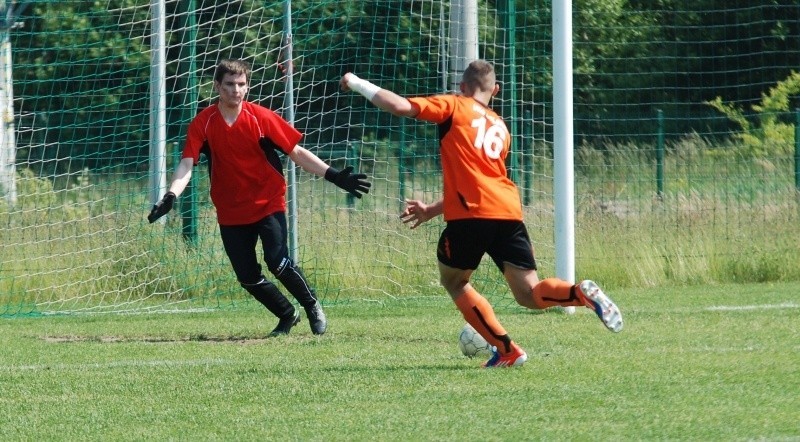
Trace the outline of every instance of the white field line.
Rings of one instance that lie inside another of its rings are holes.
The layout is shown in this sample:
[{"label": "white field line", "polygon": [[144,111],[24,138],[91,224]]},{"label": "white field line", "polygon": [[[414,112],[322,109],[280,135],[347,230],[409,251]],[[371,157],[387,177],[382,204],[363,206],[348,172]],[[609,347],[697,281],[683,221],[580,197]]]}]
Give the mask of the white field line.
[{"label": "white field line", "polygon": [[751,305],[737,306],[715,306],[707,307],[703,310],[710,311],[741,311],[762,310],[781,309],[785,309],[800,308],[800,304],[790,302],[778,304]]},{"label": "white field line", "polygon": [[220,309],[204,308],[170,309],[145,308],[140,310],[132,310],[128,311],[124,310],[114,311],[87,311],[81,310],[58,312],[60,311],[44,311],[40,313],[44,316],[65,316],[98,315],[109,315],[113,314],[122,315],[133,315],[156,314],[175,314],[216,312]]},{"label": "white field line", "polygon": [[[228,365],[240,362],[223,359],[199,359],[182,361],[166,360],[140,361],[136,360],[101,363],[75,364],[46,364],[24,365],[0,365],[0,371],[17,371],[70,370],[103,369],[125,367],[171,367],[212,366]],[[800,304],[791,302],[776,304],[749,305],[737,306],[713,306],[702,308],[706,311],[744,311],[800,308]],[[750,351],[758,351],[758,348],[747,347],[745,348],[717,349],[710,348],[696,349],[694,351],[711,352]],[[188,311],[180,311],[176,310],[162,313],[183,313]],[[676,309],[672,311],[683,311],[683,309]]]},{"label": "white field line", "polygon": [[0,365],[0,371],[38,371],[49,370],[68,371],[76,370],[80,371],[90,369],[102,369],[126,367],[170,367],[203,366],[215,366],[228,365],[241,362],[223,359],[199,359],[197,360],[187,360],[183,361],[167,360],[137,361],[138,360],[118,361],[103,363],[65,364],[47,364],[25,365]]},{"label": "white field line", "polygon": [[[776,353],[775,349],[765,345],[747,345],[736,347],[717,347],[701,346],[691,347],[677,346],[674,348],[666,349],[662,346],[655,348],[648,348],[644,351],[648,353],[665,354],[716,354],[739,353]],[[777,351],[780,353],[785,353],[800,352],[800,346],[786,346]]]}]

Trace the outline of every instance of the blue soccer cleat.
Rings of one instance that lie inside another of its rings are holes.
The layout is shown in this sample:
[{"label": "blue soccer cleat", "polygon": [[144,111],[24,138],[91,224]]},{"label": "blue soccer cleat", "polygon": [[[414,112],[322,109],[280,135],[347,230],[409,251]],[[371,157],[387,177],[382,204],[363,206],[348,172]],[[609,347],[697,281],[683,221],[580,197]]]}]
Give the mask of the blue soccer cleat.
[{"label": "blue soccer cleat", "polygon": [[501,368],[521,366],[527,361],[527,355],[518,345],[513,345],[511,352],[505,355],[502,355],[498,352],[496,347],[492,347],[492,355],[490,359],[481,366],[484,368]]}]

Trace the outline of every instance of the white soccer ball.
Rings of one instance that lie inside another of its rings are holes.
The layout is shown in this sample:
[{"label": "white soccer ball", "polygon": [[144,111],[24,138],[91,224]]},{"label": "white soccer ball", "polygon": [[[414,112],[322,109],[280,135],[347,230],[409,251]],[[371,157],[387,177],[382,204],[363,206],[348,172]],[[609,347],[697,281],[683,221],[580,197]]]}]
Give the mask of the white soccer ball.
[{"label": "white soccer ball", "polygon": [[465,324],[459,334],[459,348],[464,355],[471,358],[476,356],[487,357],[491,356],[492,352],[492,347],[470,324]]}]

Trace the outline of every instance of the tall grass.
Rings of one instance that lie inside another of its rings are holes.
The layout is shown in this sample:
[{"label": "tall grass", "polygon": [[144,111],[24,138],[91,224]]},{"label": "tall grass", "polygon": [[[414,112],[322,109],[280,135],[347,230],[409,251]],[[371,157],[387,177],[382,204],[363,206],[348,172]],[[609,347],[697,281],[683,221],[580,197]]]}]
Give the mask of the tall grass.
[{"label": "tall grass", "polygon": [[665,180],[663,193],[657,193],[653,149],[627,145],[608,146],[605,150],[582,148],[578,156],[580,175],[576,186],[578,215],[576,231],[577,267],[580,272],[619,287],[639,287],[659,285],[711,284],[729,282],[757,282],[798,280],[800,274],[800,196],[792,181],[792,159],[787,157],[766,159],[743,156],[734,146],[714,147],[696,135],[668,146],[665,164]]},{"label": "tall grass", "polygon": [[[696,136],[667,146],[664,193],[656,193],[653,147],[611,144],[600,149],[581,146],[576,156],[576,278],[592,278],[608,288],[800,280],[800,205],[791,178],[792,164],[789,158],[751,158],[741,156],[735,148],[715,147]],[[198,236],[193,244],[182,239],[180,219],[174,213],[165,224],[147,224],[144,218],[148,210],[142,180],[89,178],[83,173],[62,189],[29,174],[22,176],[18,208],[0,207],[0,315],[41,311],[138,309],[149,306],[217,307],[248,300],[232,274],[219,239],[213,209],[207,203],[207,180],[198,172],[201,205]],[[369,195],[353,204],[339,189],[301,174],[298,255],[301,265],[323,299],[331,303],[353,300],[441,296],[435,261],[435,246],[443,223],[435,219],[412,232],[396,218],[404,199],[398,194],[398,178],[387,163],[376,162],[367,168],[375,183]],[[554,275],[553,204],[543,196],[552,193],[551,163],[544,154],[530,167],[538,173],[532,183],[534,196],[525,209],[542,277]],[[497,305],[512,305],[504,283],[488,258],[476,274],[476,282]],[[434,173],[409,174],[406,195],[431,201],[439,196]]]}]

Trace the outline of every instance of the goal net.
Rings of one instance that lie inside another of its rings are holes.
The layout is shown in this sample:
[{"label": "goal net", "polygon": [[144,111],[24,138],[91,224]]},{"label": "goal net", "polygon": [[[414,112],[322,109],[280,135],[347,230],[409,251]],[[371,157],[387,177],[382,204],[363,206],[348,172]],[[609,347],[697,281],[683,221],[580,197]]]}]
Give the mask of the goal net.
[{"label": "goal net", "polygon": [[[524,9],[473,1],[455,8],[449,1],[349,1],[318,0],[285,2],[230,1],[166,1],[161,8],[141,0],[67,1],[8,6],[15,21],[4,32],[5,101],[13,107],[13,120],[7,115],[2,148],[5,161],[0,208],[0,312],[1,316],[205,309],[227,307],[251,301],[235,279],[220,242],[214,209],[209,203],[206,164],[196,166],[192,183],[163,223],[148,224],[145,218],[151,206],[151,152],[159,142],[165,150],[168,181],[179,157],[188,121],[216,98],[212,90],[212,71],[221,58],[243,58],[254,66],[248,99],[289,117],[305,136],[302,145],[339,169],[349,164],[368,175],[373,185],[368,196],[357,200],[321,179],[286,164],[291,183],[292,250],[324,303],[441,296],[434,248],[443,222],[435,219],[412,231],[397,218],[407,197],[432,202],[442,195],[436,128],[430,124],[400,119],[379,111],[358,95],[339,92],[338,79],[348,70],[403,95],[424,95],[451,91],[466,50],[495,63],[502,89],[492,105],[505,119],[514,136],[510,173],[521,189],[528,223],[543,272],[552,273],[552,180],[549,90],[535,85],[549,82],[550,23],[540,21],[537,2],[524,2]],[[487,261],[476,274],[482,291],[499,306],[512,302],[496,268]],[[159,28],[157,13],[164,15],[164,83],[154,80],[154,49]],[[153,92],[163,84],[165,127],[163,140],[153,131]],[[288,53],[293,58],[291,79],[282,72]]]}]

